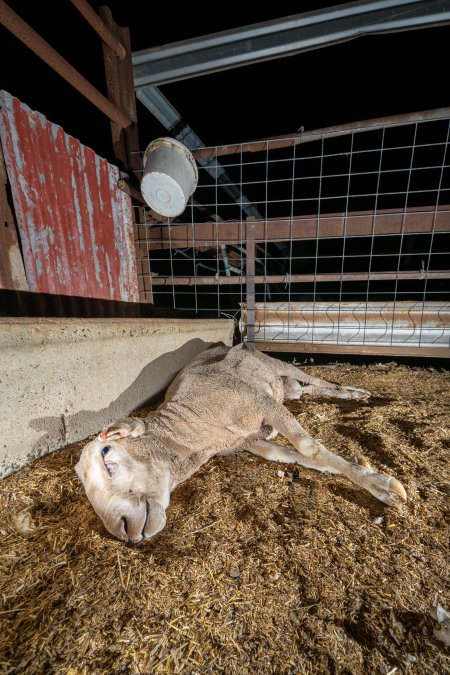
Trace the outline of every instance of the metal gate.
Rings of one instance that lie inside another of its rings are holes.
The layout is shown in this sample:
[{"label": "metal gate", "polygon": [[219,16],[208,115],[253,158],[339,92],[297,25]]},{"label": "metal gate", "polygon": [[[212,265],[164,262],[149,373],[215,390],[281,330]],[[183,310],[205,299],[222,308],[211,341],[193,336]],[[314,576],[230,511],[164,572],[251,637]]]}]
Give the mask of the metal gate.
[{"label": "metal gate", "polygon": [[238,145],[201,149],[193,152],[199,165],[200,183],[186,211],[176,220],[157,224],[148,212],[138,231],[139,254],[138,267],[141,289],[153,291],[155,305],[189,309],[202,313],[240,317],[242,337],[263,350],[439,356],[450,356],[450,177],[449,154],[450,108],[370,121]]}]

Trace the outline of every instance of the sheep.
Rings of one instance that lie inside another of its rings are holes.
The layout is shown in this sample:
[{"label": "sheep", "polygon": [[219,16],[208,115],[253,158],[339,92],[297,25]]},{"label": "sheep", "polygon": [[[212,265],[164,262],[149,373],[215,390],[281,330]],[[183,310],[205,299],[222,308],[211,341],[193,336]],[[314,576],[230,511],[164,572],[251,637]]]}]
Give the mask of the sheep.
[{"label": "sheep", "polygon": [[[137,542],[154,536],[164,528],[171,492],[194,473],[213,456],[230,454],[243,450],[273,461],[297,464],[320,471],[342,474],[389,506],[400,508],[407,498],[404,486],[393,477],[375,472],[370,466],[350,462],[331,452],[320,442],[312,438],[283,404],[284,398],[293,399],[308,394],[348,399],[366,400],[370,395],[366,390],[340,386],[311,376],[294,366],[258,352],[253,352],[240,345],[230,348],[220,345],[206,350],[199,355],[180,372],[169,387],[164,402],[144,419],[127,417],[106,428],[83,449],[75,470],[95,511],[109,532],[123,541]],[[278,432],[292,444],[289,448],[270,442]]]}]

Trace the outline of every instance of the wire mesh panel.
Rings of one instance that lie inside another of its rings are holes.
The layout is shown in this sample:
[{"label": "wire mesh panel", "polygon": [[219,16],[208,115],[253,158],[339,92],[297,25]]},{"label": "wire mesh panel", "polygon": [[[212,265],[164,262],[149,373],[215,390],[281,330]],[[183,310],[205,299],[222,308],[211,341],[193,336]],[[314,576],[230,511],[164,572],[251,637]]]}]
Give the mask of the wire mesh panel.
[{"label": "wire mesh panel", "polygon": [[[401,119],[366,123],[259,142],[195,150],[199,171],[199,186],[185,211],[177,220],[156,223],[148,212],[138,232],[141,255],[141,288],[152,288],[155,305],[217,315],[240,317],[242,339],[246,340],[247,301],[255,301],[255,340],[258,348],[270,350],[449,355],[450,331],[450,177],[449,154],[450,115],[447,109]],[[247,254],[254,257],[255,297],[246,297]],[[249,221],[253,232],[249,243]]]}]

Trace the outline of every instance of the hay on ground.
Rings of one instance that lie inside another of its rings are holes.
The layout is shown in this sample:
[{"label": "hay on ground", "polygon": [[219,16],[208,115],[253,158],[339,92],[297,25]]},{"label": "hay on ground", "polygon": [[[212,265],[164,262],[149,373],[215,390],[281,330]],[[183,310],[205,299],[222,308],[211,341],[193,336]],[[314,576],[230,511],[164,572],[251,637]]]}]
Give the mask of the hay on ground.
[{"label": "hay on ground", "polygon": [[78,443],[39,460],[0,482],[1,511],[0,518],[0,670],[6,673],[304,673],[449,673],[450,651],[433,634],[438,625],[429,610],[436,601],[449,610],[449,486],[448,453],[450,443],[449,372],[382,364],[368,367],[340,365],[331,371],[310,370],[342,384],[368,388],[374,395],[367,403],[305,397],[287,405],[302,424],[331,449],[349,458],[365,457],[379,470],[395,475],[405,485],[410,499],[402,514],[389,509],[342,477],[322,474],[299,467],[268,462],[248,454],[214,459],[173,493],[165,530],[154,539],[137,546],[123,544],[108,534],[92,509],[73,470],[83,444]]}]

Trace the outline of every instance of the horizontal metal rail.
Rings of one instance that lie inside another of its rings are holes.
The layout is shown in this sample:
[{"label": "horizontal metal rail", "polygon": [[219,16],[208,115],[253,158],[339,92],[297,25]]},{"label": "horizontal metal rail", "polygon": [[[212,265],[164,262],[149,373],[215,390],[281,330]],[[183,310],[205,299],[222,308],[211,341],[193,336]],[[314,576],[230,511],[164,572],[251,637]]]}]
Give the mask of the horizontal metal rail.
[{"label": "horizontal metal rail", "polygon": [[290,56],[329,45],[333,45],[363,36],[440,25],[450,21],[450,4],[448,0],[366,0],[326,8],[225,31],[133,53],[133,67],[135,87],[156,86],[167,83],[273,59]]},{"label": "horizontal metal rail", "polygon": [[368,119],[357,123],[350,123],[297,133],[283,135],[276,137],[241,143],[195,149],[191,152],[197,160],[209,157],[216,157],[251,152],[259,152],[293,146],[322,139],[346,135],[352,133],[357,133],[391,127],[450,118],[450,107],[441,108],[412,113]]},{"label": "horizontal metal rail", "polygon": [[[255,284],[296,283],[303,283],[318,282],[316,283],[343,281],[344,282],[367,281],[403,280],[450,279],[450,270],[426,271],[418,271],[380,272],[363,272],[335,274],[297,274],[275,275],[255,275],[254,280]],[[219,275],[211,276],[159,276],[152,276],[152,285],[158,286],[172,285],[176,286],[227,285],[244,285],[248,282],[246,275],[226,276]]]},{"label": "horizontal metal rail", "polygon": [[28,47],[48,65],[80,93],[121,128],[126,128],[132,124],[132,120],[119,110],[54,49],[2,0],[0,0],[0,23],[24,44]]},{"label": "horizontal metal rail", "polygon": [[122,61],[126,55],[126,49],[117,37],[113,35],[109,28],[86,0],[70,0],[86,20],[97,33],[104,43],[110,47]]},{"label": "horizontal metal rail", "polygon": [[[433,207],[412,207],[404,209],[384,209],[345,213],[335,213],[287,218],[278,218],[255,221],[255,242],[259,243],[326,238],[406,234],[450,232],[450,205],[440,205],[437,210]],[[242,244],[246,237],[246,221],[223,221],[225,222],[189,223],[174,224],[170,227],[157,225],[150,227],[139,227],[139,243],[147,246],[149,250],[160,250],[182,248],[200,248],[216,247],[221,244]]]},{"label": "horizontal metal rail", "polygon": [[269,352],[280,352],[305,353],[309,355],[318,353],[329,354],[377,356],[417,357],[432,358],[450,358],[450,348],[411,347],[358,345],[341,345],[319,344],[308,342],[298,343],[286,342],[256,341],[255,348],[260,351]]},{"label": "horizontal metal rail", "polygon": [[[294,302],[258,302],[255,307],[255,341],[258,345],[272,345],[271,350],[276,351],[279,345],[289,344],[298,351],[318,351],[338,353],[342,350],[352,353],[382,353],[390,349],[393,354],[418,349],[417,354],[434,353],[447,356],[450,352],[450,303],[433,301],[349,302]],[[246,325],[248,308],[242,303],[241,329]]]}]

